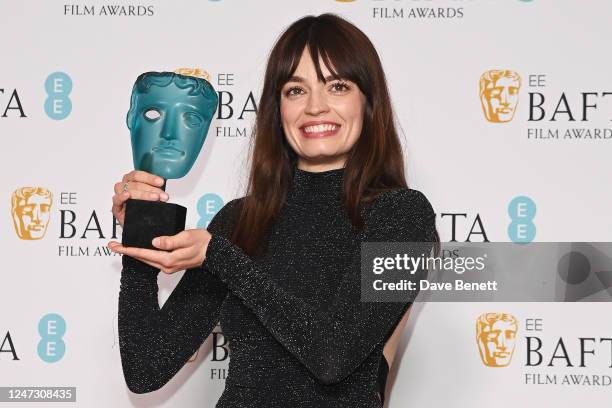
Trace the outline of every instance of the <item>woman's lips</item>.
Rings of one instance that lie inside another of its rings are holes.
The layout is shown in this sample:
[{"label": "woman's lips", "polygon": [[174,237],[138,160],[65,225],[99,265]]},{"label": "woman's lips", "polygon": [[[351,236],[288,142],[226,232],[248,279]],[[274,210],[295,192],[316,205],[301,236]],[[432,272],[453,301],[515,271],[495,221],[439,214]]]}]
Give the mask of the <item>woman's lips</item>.
[{"label": "woman's lips", "polygon": [[339,132],[340,126],[336,126],[334,129],[330,130],[323,131],[317,132],[306,132],[304,128],[300,128],[301,133],[303,137],[310,138],[318,138],[332,136]]}]

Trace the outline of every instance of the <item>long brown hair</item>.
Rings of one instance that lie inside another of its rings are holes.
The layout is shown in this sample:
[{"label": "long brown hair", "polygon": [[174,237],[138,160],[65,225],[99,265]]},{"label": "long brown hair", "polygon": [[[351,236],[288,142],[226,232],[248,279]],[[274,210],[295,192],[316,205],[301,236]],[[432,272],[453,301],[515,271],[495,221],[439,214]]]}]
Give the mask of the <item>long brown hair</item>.
[{"label": "long brown hair", "polygon": [[359,206],[363,202],[370,202],[381,192],[398,188],[407,188],[402,149],[394,123],[391,103],[385,76],[380,59],[372,43],[360,29],[337,15],[327,13],[316,16],[306,16],[291,24],[280,36],[270,53],[266,68],[264,82],[253,131],[254,139],[251,149],[251,166],[246,195],[243,200],[240,213],[231,240],[251,256],[261,253],[266,234],[285,201],[298,157],[288,143],[281,127],[280,106],[281,89],[297,69],[303,49],[307,47],[315,66],[318,79],[324,83],[324,76],[321,70],[319,56],[334,77],[350,80],[356,83],[366,97],[366,103],[361,134],[349,154],[345,165],[343,192],[345,206],[354,227],[359,228],[363,226]]}]

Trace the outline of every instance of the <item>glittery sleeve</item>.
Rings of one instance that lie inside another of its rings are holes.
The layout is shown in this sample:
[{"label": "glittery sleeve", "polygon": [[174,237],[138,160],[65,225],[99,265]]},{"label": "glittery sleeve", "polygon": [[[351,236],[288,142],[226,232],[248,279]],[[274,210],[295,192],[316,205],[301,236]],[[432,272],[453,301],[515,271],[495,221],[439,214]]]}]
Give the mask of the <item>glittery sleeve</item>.
[{"label": "glittery sleeve", "polygon": [[[307,368],[318,381],[324,384],[338,383],[351,374],[368,356],[378,344],[387,340],[412,302],[360,302],[360,270],[361,256],[359,251],[352,255],[349,268],[338,291],[331,308],[324,310],[317,305],[309,303],[283,289],[239,248],[223,237],[213,234],[207,250],[206,263],[210,271],[227,284],[229,290],[242,299],[243,303],[253,311],[273,336]],[[418,190],[403,189],[385,193],[378,197],[366,222],[364,242],[433,242],[437,236],[435,230],[435,215],[429,201]]]},{"label": "glittery sleeve", "polygon": [[[221,305],[227,295],[227,288],[217,277],[198,268],[186,270],[183,276],[163,306],[159,308],[157,277],[159,270],[128,256],[123,256],[119,298],[118,321],[120,352],[124,376],[128,388],[134,393],[145,393],[159,389],[169,381],[198,349],[217,324]],[[220,210],[211,221],[208,230],[213,234],[220,236],[229,236],[231,216],[227,215],[237,200],[233,200]]]}]

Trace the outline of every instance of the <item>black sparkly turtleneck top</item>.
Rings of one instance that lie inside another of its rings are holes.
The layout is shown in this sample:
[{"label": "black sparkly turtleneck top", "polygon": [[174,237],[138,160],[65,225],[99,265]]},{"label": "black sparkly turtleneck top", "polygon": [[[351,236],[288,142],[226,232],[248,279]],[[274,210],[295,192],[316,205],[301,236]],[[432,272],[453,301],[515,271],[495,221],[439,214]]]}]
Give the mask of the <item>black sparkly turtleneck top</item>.
[{"label": "black sparkly turtleneck top", "polygon": [[212,235],[202,267],[187,270],[163,307],[159,308],[157,278],[159,270],[124,255],[120,289],[118,319],[120,352],[125,380],[130,390],[137,393],[153,392],[168,382],[196,351],[219,322],[229,345],[229,368],[224,391],[217,404],[216,408],[253,407],[325,407],[378,408],[383,406],[384,385],[388,368],[383,353],[384,345],[411,304],[398,302],[361,302],[360,297],[360,242],[432,242],[435,238],[435,217],[431,205],[421,192],[410,189],[398,189],[382,193],[371,203],[363,207],[364,229],[355,233],[342,201],[343,168],[315,173],[295,168],[287,200],[269,233],[266,253],[252,260],[229,240],[242,198],[229,201],[215,216],[207,229]]}]

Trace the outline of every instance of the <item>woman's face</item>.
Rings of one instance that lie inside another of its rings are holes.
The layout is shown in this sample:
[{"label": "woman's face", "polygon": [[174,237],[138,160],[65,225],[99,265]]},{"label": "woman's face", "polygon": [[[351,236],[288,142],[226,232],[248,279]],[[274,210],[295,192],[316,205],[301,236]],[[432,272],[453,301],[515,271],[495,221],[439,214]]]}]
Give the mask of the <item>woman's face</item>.
[{"label": "woman's face", "polygon": [[299,157],[298,168],[309,171],[319,172],[343,167],[349,152],[361,134],[366,98],[357,85],[349,80],[336,80],[330,77],[330,73],[325,64],[321,63],[321,70],[326,79],[325,83],[318,81],[314,64],[306,48],[305,48],[293,77],[282,87],[280,104],[281,122],[287,141]]}]

